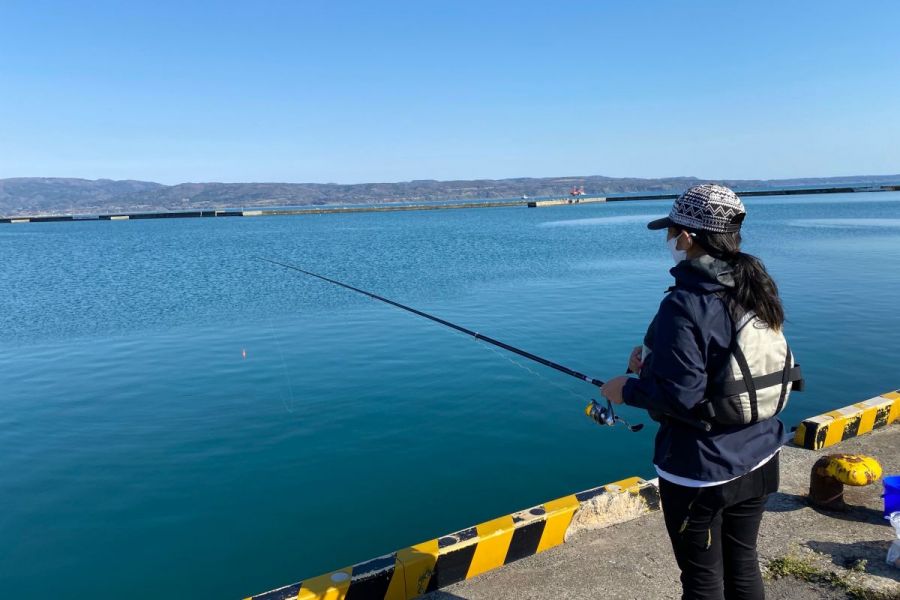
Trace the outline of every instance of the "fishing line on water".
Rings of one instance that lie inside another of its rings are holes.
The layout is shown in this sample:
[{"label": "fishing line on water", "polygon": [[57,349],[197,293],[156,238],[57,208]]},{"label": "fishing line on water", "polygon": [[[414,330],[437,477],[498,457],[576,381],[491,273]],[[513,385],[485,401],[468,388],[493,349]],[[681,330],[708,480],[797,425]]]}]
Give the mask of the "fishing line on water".
[{"label": "fishing line on water", "polygon": [[[292,380],[290,376],[290,371],[287,366],[283,346],[276,331],[274,337],[277,345],[284,377],[287,382],[290,399],[290,407],[285,400],[281,390],[279,388],[279,396],[286,411],[292,414],[294,413],[294,407],[296,403]],[[274,319],[269,317],[270,323],[274,330]]]},{"label": "fishing line on water", "polygon": [[552,386],[580,400],[583,400],[583,396],[578,395],[570,389],[552,380],[527,366],[515,360],[506,353],[501,352],[492,346],[487,344],[481,343],[476,339],[475,341],[478,346],[502,358],[515,366],[520,368],[533,375]]},{"label": "fishing line on water", "polygon": [[[329,283],[363,295],[442,325],[478,340],[553,369],[598,387],[605,386],[604,382],[575,370],[501,341],[425,312],[331,278],[311,272],[291,264],[257,256],[254,259],[280,266]],[[624,424],[631,432],[637,432],[644,428],[642,424],[631,425],[615,414],[612,403],[609,399],[605,408],[599,405],[595,400],[591,400],[591,404],[585,409],[585,413],[598,423],[604,425]],[[514,364],[553,386],[576,398],[582,399],[573,392],[547,379],[536,372],[510,360]],[[704,424],[704,430],[709,431],[709,424]],[[693,425],[693,421],[685,420]]]},{"label": "fishing line on water", "polygon": [[290,375],[285,356],[284,349],[275,326],[275,321],[270,311],[264,310],[264,319],[268,325],[268,328],[271,334],[271,338],[275,341],[277,348],[284,380],[287,382],[287,387],[290,399],[290,404],[289,406],[283,391],[283,386],[279,386],[278,391],[278,396],[285,411],[291,414],[295,412],[294,407],[296,403],[292,380]]}]

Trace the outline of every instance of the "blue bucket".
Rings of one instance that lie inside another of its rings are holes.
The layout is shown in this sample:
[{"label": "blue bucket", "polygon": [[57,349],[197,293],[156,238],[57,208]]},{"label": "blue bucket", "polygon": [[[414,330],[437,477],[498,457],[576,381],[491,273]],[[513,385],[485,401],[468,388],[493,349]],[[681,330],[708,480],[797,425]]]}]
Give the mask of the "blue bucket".
[{"label": "blue bucket", "polygon": [[887,476],[883,478],[884,492],[884,517],[889,519],[889,515],[893,512],[900,511],[900,475]]}]

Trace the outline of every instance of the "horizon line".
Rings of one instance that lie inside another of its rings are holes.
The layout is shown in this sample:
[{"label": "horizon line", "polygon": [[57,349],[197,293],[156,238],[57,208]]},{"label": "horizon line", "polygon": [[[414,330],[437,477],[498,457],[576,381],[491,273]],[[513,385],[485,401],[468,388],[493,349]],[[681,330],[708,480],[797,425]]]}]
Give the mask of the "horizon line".
[{"label": "horizon line", "polygon": [[804,176],[767,178],[723,177],[700,177],[693,175],[675,175],[648,177],[644,176],[615,176],[594,174],[588,175],[528,176],[493,178],[447,179],[434,179],[430,178],[393,181],[363,181],[350,183],[303,181],[264,181],[260,180],[230,181],[183,181],[175,183],[162,183],[148,179],[128,178],[124,179],[53,176],[17,176],[0,178],[0,183],[13,180],[63,180],[93,182],[129,182],[148,183],[168,187],[176,187],[180,185],[197,185],[212,184],[235,185],[243,184],[282,185],[352,186],[385,184],[392,185],[426,182],[443,183],[485,181],[538,180],[573,179],[603,178],[613,180],[635,179],[640,180],[658,180],[691,179],[701,181],[747,181],[772,182],[811,179],[821,180],[865,177],[896,178],[900,179],[900,173],[890,174],[857,174],[850,175]]}]

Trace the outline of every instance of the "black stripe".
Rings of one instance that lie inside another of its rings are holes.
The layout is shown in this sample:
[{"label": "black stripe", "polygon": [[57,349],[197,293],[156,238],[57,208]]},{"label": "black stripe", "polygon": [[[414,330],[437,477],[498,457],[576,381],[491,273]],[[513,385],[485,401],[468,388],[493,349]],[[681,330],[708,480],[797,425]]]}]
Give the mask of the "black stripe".
[{"label": "black stripe", "polygon": [[796,377],[792,372],[792,391],[801,392],[805,391],[805,381],[802,374],[800,365],[798,363],[794,363],[794,368],[796,371]]},{"label": "black stripe", "polygon": [[875,420],[873,424],[873,429],[885,426],[888,424],[888,419],[890,414],[891,408],[890,404],[888,406],[881,408],[877,409]]},{"label": "black stripe", "polygon": [[439,549],[451,546],[460,542],[471,539],[477,536],[477,531],[476,527],[471,527],[438,539],[438,545]]},{"label": "black stripe", "polygon": [[751,413],[750,418],[751,423],[757,422],[758,418],[758,409],[756,389],[745,355],[736,342],[733,345],[732,352],[738,365],[747,388],[747,392],[749,396],[749,404]]},{"label": "black stripe", "polygon": [[648,485],[643,487],[639,490],[639,494],[645,501],[649,509],[656,510],[660,509],[660,500],[659,491],[657,487],[653,485]]},{"label": "black stripe", "polygon": [[392,568],[396,565],[396,554],[391,554],[372,559],[368,561],[354,565],[352,569],[354,577],[368,573],[378,571],[380,571],[389,567]]},{"label": "black stripe", "polygon": [[434,570],[429,582],[426,593],[458,582],[464,580],[472,561],[477,545],[478,544],[472,544],[458,550],[449,552],[439,556],[435,565]]},{"label": "black stripe", "polygon": [[581,492],[575,494],[577,500],[582,503],[593,498],[606,493],[606,489],[602,486],[600,487],[592,488],[592,489]]},{"label": "black stripe", "polygon": [[809,421],[803,421],[804,429],[804,434],[803,447],[810,450],[815,449],[814,443],[815,445],[816,426],[813,422]]},{"label": "black stripe", "polygon": [[[818,449],[824,447],[825,445],[826,438],[829,425],[823,426],[818,426],[816,432],[814,446],[810,449]],[[833,421],[830,425],[833,426]]]},{"label": "black stripe", "polygon": [[394,572],[394,568],[389,568],[378,572],[373,575],[368,576],[364,576],[359,579],[353,579],[346,595],[346,600],[367,600],[384,599]]},{"label": "black stripe", "polygon": [[541,520],[515,529],[505,559],[504,564],[535,554],[539,545],[546,524],[546,520]]},{"label": "black stripe", "polygon": [[300,582],[292,585],[274,590],[258,595],[252,597],[252,600],[283,600],[296,599],[299,593],[302,583]]},{"label": "black stripe", "polygon": [[[729,396],[737,395],[748,392],[748,387],[744,380],[739,380],[735,381],[727,381],[710,389],[718,395]],[[756,389],[762,389],[783,383],[784,371],[779,371],[754,378],[751,378]],[[794,365],[789,372],[789,381],[793,382],[802,380],[802,375],[799,365]]]},{"label": "black stripe", "polygon": [[842,441],[857,436],[859,431],[859,427],[861,422],[861,415],[858,415],[849,419],[844,426],[844,430],[842,434]]},{"label": "black stripe", "polygon": [[775,415],[781,412],[784,406],[787,396],[788,387],[791,380],[792,354],[789,346],[786,346],[786,357],[782,377],[782,386],[778,404],[776,408]]}]

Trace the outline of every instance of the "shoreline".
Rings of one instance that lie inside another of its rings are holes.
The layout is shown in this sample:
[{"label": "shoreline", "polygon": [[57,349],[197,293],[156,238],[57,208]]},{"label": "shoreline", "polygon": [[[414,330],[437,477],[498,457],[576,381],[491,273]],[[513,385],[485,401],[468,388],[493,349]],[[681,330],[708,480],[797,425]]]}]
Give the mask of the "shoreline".
[{"label": "shoreline", "polygon": [[[545,206],[554,206],[648,200],[674,200],[680,193],[642,193],[636,194],[609,196],[592,195],[588,196],[532,199],[491,200],[443,203],[428,203],[367,206],[278,207],[274,208],[177,210],[171,211],[126,211],[101,214],[65,214],[8,216],[0,217],[0,224],[38,223],[43,222],[114,221],[177,218],[254,217],[261,216],[291,216],[300,215],[406,211],[522,207],[537,208]],[[844,186],[753,190],[735,191],[741,197],[792,195],[807,195],[841,193],[859,193],[900,191],[900,183],[870,186]]]}]

